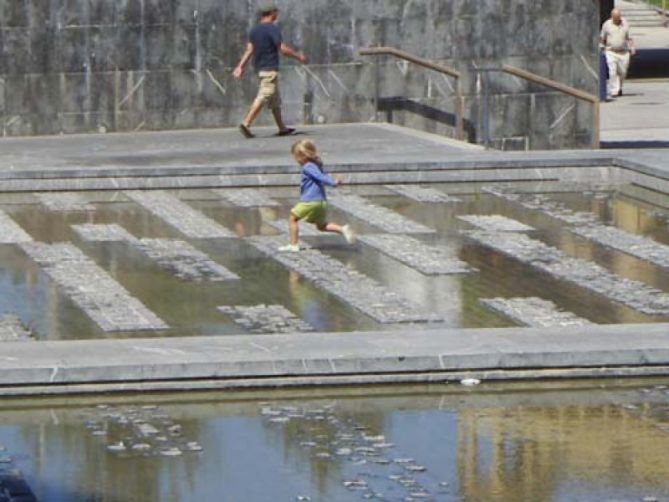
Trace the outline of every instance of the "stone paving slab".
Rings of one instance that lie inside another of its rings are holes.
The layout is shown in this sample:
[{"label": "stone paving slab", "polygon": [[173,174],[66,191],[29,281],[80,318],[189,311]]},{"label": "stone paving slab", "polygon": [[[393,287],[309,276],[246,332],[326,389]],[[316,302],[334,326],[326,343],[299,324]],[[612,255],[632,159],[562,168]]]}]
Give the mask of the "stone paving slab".
[{"label": "stone paving slab", "polygon": [[16,315],[12,314],[2,314],[0,317],[0,342],[15,341],[33,341],[35,340],[32,333],[27,329]]},{"label": "stone paving slab", "polygon": [[281,305],[267,305],[262,304],[250,306],[220,306],[216,309],[227,315],[231,316],[236,323],[254,333],[276,333],[309,332],[315,331],[313,327],[301,319]]},{"label": "stone paving slab", "polygon": [[125,191],[125,195],[133,201],[164,221],[168,224],[188,237],[196,239],[229,238],[236,237],[234,233],[169,193],[161,191]]},{"label": "stone paving slab", "polygon": [[465,262],[453,257],[444,249],[426,244],[412,237],[394,234],[369,234],[357,236],[359,241],[426,275],[449,275],[470,273],[477,270]]},{"label": "stone paving slab", "polygon": [[400,214],[387,208],[373,204],[362,197],[352,194],[338,194],[329,196],[328,204],[347,214],[351,215],[368,223],[386,232],[399,234],[414,233],[424,234],[435,233],[435,230],[424,225],[407,218]]},{"label": "stone paving slab", "polygon": [[478,301],[490,310],[505,316],[522,326],[535,327],[583,326],[594,324],[588,320],[580,317],[570,312],[561,311],[553,302],[536,297],[522,297],[520,298],[482,298]]},{"label": "stone paving slab", "polygon": [[580,211],[573,211],[561,203],[554,201],[543,195],[529,195],[515,194],[497,189],[485,188],[484,192],[518,203],[524,208],[538,211],[557,220],[570,225],[569,231],[581,237],[664,268],[669,268],[669,246],[655,241],[651,238],[625,231],[614,226],[602,224],[593,213]]},{"label": "stone paving slab", "polygon": [[74,224],[71,227],[79,237],[85,241],[94,242],[130,242],[136,240],[136,238],[121,226],[117,224]]},{"label": "stone paving slab", "polygon": [[95,209],[94,205],[87,202],[81,194],[73,193],[39,193],[35,195],[42,205],[51,211],[63,212],[74,211],[91,211]]},{"label": "stone paving slab", "polygon": [[543,271],[558,279],[567,281],[646,314],[651,315],[669,315],[669,294],[635,280],[631,280],[611,273],[599,265],[582,259],[570,257],[558,249],[547,245],[540,241],[519,233],[507,232],[489,232],[476,230],[465,234],[478,243]]},{"label": "stone paving slab", "polygon": [[19,244],[26,254],[43,267],[45,272],[77,306],[78,305],[104,332],[125,331],[160,330],[168,328],[167,324],[147,308],[109,275],[106,271],[98,266],[75,246],[67,243],[50,244],[35,242]]},{"label": "stone paving slab", "polygon": [[303,249],[298,253],[279,252],[278,247],[286,242],[283,235],[273,237],[252,237],[247,241],[260,251],[290,269],[295,271],[321,288],[380,323],[402,323],[440,321],[440,317],[435,314],[423,312],[421,308],[372,279],[328,256],[315,249]]},{"label": "stone paving slab", "polygon": [[32,237],[6,213],[0,210],[0,243],[9,244],[14,244],[33,241]]},{"label": "stone paving slab", "polygon": [[212,193],[236,206],[247,208],[264,207],[277,207],[281,205],[280,203],[273,199],[266,193],[257,189],[245,188],[247,189],[215,189],[211,190]]},{"label": "stone paving slab", "polygon": [[220,281],[239,280],[239,276],[222,265],[215,262],[204,253],[200,251],[187,242],[174,239],[145,238],[133,241],[133,245],[153,260],[161,267],[174,273],[177,277],[188,280],[203,281]]},{"label": "stone paving slab", "polygon": [[457,216],[459,220],[464,221],[477,228],[492,232],[528,232],[535,229],[532,227],[512,219],[499,215],[489,215],[485,216],[473,215],[465,215],[463,216]]},{"label": "stone paving slab", "polygon": [[445,203],[460,202],[461,199],[449,195],[437,189],[430,187],[424,187],[417,185],[397,184],[395,185],[385,185],[385,187],[391,191],[401,195],[412,200],[423,203]]}]

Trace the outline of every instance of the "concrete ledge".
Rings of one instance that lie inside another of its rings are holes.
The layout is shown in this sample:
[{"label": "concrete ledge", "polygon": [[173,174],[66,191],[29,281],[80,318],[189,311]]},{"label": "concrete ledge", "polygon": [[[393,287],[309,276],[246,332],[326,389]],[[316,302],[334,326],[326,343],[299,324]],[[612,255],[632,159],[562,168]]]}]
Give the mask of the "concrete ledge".
[{"label": "concrete ledge", "polygon": [[273,335],[239,335],[235,336],[44,342],[36,343],[6,342],[0,357],[0,395],[177,390],[394,383],[422,383],[454,380],[469,376],[486,379],[496,379],[667,375],[669,366],[669,324],[615,325],[542,329],[525,328],[432,330],[413,332],[368,332]]}]

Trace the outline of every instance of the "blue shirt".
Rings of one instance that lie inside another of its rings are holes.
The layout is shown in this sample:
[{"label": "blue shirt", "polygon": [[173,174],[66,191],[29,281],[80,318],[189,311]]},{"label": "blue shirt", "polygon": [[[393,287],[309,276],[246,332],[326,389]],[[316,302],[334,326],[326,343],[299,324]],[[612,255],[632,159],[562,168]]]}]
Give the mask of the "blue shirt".
[{"label": "blue shirt", "polygon": [[280,30],[276,24],[272,23],[259,23],[250,31],[249,40],[253,47],[253,60],[256,71],[278,71],[279,67],[279,48],[282,43],[282,36]]},{"label": "blue shirt", "polygon": [[300,193],[300,201],[304,202],[317,201],[326,201],[325,185],[331,186],[335,186],[336,184],[332,177],[323,172],[314,162],[309,161],[302,166],[301,174]]}]

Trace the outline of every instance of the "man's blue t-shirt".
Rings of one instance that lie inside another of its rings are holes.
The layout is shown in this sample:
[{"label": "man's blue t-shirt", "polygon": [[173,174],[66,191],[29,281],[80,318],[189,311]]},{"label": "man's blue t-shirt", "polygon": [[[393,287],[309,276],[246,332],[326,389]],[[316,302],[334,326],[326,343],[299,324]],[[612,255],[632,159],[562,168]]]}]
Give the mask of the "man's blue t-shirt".
[{"label": "man's blue t-shirt", "polygon": [[254,49],[253,54],[253,60],[256,71],[271,70],[278,71],[279,67],[279,48],[282,42],[282,38],[280,30],[274,23],[260,23],[251,30],[249,36],[249,40]]}]

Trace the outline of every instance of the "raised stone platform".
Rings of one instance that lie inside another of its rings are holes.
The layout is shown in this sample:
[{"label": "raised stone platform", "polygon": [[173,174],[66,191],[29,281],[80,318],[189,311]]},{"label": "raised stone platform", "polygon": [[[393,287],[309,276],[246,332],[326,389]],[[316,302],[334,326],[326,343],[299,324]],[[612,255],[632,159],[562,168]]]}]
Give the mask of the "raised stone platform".
[{"label": "raised stone platform", "polygon": [[[4,342],[0,363],[0,394],[167,390],[272,386],[456,381],[468,376],[484,379],[665,375],[669,373],[669,324],[656,324],[486,329],[417,329],[410,325],[383,332],[320,333],[44,342]],[[0,151],[0,189],[13,192],[47,190],[77,191],[94,189],[113,190],[160,188],[239,188],[288,187],[296,195],[299,173],[288,152],[292,138],[271,138],[243,142],[235,129],[122,135],[3,139]],[[596,183],[630,183],[660,191],[669,188],[669,171],[665,151],[601,151],[510,153],[487,152],[434,136],[394,127],[360,124],[304,128],[307,135],[316,142],[330,172],[341,172],[349,184],[404,184],[464,181],[485,182],[542,180]],[[228,229],[210,227],[207,221],[189,219],[189,204],[159,195],[157,199],[138,196],[137,202],[178,231],[196,238],[232,236]],[[3,242],[18,243],[33,240],[5,213],[1,213],[0,226]],[[78,212],[78,201],[64,197],[48,197],[49,205]],[[119,229],[105,228],[91,239],[129,240]],[[640,289],[634,286],[623,298],[635,297]],[[286,243],[284,234],[275,243]]]}]

